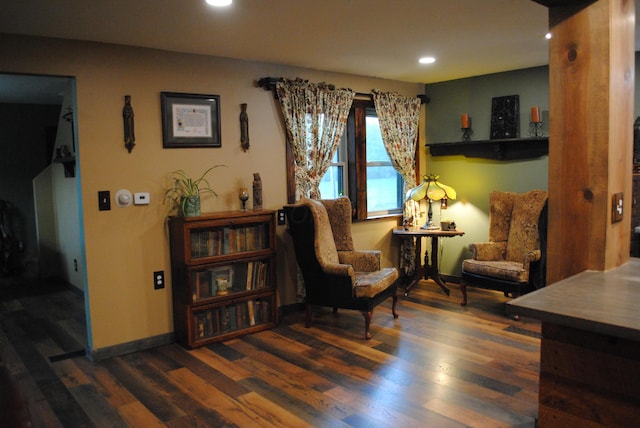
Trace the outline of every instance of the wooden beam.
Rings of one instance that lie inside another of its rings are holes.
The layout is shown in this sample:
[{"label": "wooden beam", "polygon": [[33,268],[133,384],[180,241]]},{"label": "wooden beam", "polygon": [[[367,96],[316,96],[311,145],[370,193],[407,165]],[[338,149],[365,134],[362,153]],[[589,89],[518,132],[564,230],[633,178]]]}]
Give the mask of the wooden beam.
[{"label": "wooden beam", "polygon": [[[549,145],[549,226],[547,283],[550,284],[585,270],[607,270],[629,261],[630,235],[634,74],[634,2],[630,0],[600,0],[571,6],[552,6],[549,11],[550,29],[553,36],[550,42],[550,109],[551,113]],[[619,192],[624,194],[625,210],[622,222],[611,223],[612,194]]]}]

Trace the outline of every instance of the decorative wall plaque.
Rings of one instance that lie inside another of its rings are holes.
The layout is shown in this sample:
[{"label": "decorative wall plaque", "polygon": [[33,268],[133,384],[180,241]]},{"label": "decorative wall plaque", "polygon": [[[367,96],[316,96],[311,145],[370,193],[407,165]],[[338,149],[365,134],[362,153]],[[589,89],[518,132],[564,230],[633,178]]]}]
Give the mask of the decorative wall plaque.
[{"label": "decorative wall plaque", "polygon": [[500,139],[519,138],[519,95],[496,97],[492,98],[490,139]]}]

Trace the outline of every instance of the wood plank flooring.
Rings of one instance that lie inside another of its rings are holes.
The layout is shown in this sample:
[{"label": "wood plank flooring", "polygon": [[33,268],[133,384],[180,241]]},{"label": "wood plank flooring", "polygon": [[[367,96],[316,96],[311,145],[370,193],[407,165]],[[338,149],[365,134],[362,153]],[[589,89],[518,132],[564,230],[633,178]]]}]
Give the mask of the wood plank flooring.
[{"label": "wood plank flooring", "polygon": [[532,427],[536,424],[540,340],[540,324],[532,319],[511,320],[504,315],[505,296],[488,290],[469,289],[469,307],[459,306],[461,295],[454,284],[451,297],[446,296],[434,282],[422,281],[407,297],[401,296],[398,303],[399,319],[393,320],[390,300],[376,309],[372,322],[372,340],[363,340],[364,320],[359,312],[341,310],[335,316],[329,308],[317,308],[312,328],[306,329],[302,312],[284,316],[277,328],[191,351],[173,344],[92,363],[82,355],[85,334],[82,296],[63,287],[35,284],[0,288],[0,356],[21,391],[35,427],[397,427]]}]

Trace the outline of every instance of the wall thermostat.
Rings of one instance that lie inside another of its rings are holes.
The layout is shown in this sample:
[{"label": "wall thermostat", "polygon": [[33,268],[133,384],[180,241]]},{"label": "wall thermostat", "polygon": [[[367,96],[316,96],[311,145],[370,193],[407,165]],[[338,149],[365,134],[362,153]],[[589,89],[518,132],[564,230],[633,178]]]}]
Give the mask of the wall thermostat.
[{"label": "wall thermostat", "polygon": [[149,204],[150,202],[150,196],[148,192],[136,192],[134,196],[134,201],[135,205],[142,205]]}]

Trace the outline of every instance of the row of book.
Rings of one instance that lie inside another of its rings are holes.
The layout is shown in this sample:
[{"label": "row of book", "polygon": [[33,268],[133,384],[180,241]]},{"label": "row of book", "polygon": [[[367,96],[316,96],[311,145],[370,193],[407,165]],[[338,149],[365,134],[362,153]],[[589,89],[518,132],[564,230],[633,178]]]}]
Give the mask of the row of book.
[{"label": "row of book", "polygon": [[[269,285],[269,264],[268,260],[259,260],[243,263],[239,263],[192,271],[193,297],[193,301],[207,298],[215,296],[222,296],[230,293],[263,288]],[[221,278],[225,280],[226,286],[225,290],[218,290],[218,283]]]},{"label": "row of book", "polygon": [[252,326],[267,323],[272,321],[271,306],[271,298],[264,298],[262,299],[251,300],[233,305],[209,309],[195,314],[195,339],[202,339],[216,336]]},{"label": "row of book", "polygon": [[191,258],[198,258],[214,256],[258,250],[268,248],[269,244],[268,239],[268,231],[267,224],[258,224],[240,227],[228,227],[202,230],[204,229],[193,230],[189,233],[190,238]]}]

